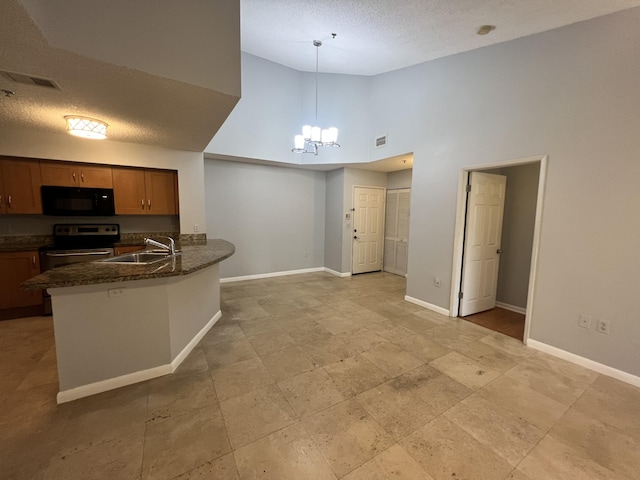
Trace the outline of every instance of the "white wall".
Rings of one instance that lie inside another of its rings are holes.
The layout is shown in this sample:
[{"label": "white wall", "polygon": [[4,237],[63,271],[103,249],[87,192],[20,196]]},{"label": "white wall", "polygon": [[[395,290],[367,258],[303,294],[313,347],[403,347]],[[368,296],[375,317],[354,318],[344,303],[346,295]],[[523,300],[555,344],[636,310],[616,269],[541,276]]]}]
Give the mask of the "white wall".
[{"label": "white wall", "polygon": [[[388,132],[390,141],[384,156],[414,151],[408,295],[449,309],[454,223],[459,168],[549,153],[549,163],[541,236],[536,295],[533,301],[531,338],[640,376],[640,328],[635,301],[640,280],[640,217],[637,213],[640,200],[637,179],[640,175],[640,82],[640,28],[640,9],[635,9],[431,62],[373,78],[371,105],[374,131]],[[576,327],[580,312],[612,321],[610,336]],[[434,275],[443,278],[441,289],[432,285]]]},{"label": "white wall", "polygon": [[323,127],[336,126],[339,130],[339,142],[342,148],[322,148],[319,156],[295,154],[291,152],[294,136],[300,133],[303,125],[315,123],[315,73],[303,73],[243,52],[242,57],[242,97],[223,125],[206,148],[204,152],[219,157],[254,158],[294,164],[363,162],[368,160],[368,141],[369,131],[366,113],[368,108],[370,79],[366,77],[343,75],[319,75],[318,123]]},{"label": "white wall", "polygon": [[221,263],[221,277],[225,278],[310,268],[324,266],[325,204],[326,173],[286,167],[279,167],[206,159],[205,164],[205,174],[208,238],[222,238],[231,242],[236,246],[235,255]]},{"label": "white wall", "polygon": [[[205,224],[204,199],[204,162],[202,153],[177,150],[111,141],[112,140],[96,141],[73,137],[65,133],[55,134],[36,134],[23,131],[10,131],[6,129],[0,129],[0,155],[97,163],[155,168],[173,169],[178,171],[179,185],[180,221],[180,230],[182,234],[193,233],[194,224],[203,229]],[[12,222],[8,216],[6,222]]]}]

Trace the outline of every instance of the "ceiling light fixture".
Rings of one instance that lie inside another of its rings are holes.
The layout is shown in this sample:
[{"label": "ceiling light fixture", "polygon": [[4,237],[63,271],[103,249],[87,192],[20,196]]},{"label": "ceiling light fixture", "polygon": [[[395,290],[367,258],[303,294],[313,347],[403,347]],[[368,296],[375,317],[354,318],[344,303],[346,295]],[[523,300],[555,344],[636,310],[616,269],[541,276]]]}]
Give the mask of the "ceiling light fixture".
[{"label": "ceiling light fixture", "polygon": [[66,128],[68,133],[75,136],[92,139],[104,139],[107,137],[106,132],[108,125],[103,121],[87,117],[71,115],[64,117],[66,121]]},{"label": "ceiling light fixture", "polygon": [[[298,153],[311,153],[318,156],[318,147],[322,146],[341,147],[337,142],[338,129],[334,127],[326,129],[321,129],[318,125],[318,76],[319,54],[319,48],[323,43],[319,40],[314,40],[313,44],[316,48],[316,68],[315,91],[315,126],[306,125],[302,127],[302,134],[294,136],[294,147],[291,152]],[[334,39],[336,34],[332,34]]]}]

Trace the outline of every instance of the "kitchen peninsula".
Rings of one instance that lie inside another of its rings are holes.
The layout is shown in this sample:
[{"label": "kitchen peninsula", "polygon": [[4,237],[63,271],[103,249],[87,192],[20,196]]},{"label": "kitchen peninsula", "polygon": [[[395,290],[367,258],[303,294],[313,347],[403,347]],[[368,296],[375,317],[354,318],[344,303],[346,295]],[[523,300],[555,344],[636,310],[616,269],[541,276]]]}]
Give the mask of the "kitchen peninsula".
[{"label": "kitchen peninsula", "polygon": [[46,289],[51,294],[59,380],[58,404],[66,402],[173,372],[221,316],[220,305],[219,263],[235,253],[234,245],[224,240],[208,240],[206,245],[184,246],[180,254],[162,261],[144,265],[130,265],[96,262],[69,265],[47,271],[25,282],[23,286],[28,289]]}]

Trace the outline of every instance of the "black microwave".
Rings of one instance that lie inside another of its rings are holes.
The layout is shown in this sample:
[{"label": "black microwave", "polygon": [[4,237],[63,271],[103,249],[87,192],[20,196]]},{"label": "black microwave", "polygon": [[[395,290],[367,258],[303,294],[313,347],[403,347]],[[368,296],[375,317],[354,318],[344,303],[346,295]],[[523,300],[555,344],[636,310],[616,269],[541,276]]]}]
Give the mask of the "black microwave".
[{"label": "black microwave", "polygon": [[57,186],[42,186],[41,188],[43,211],[44,215],[65,216],[111,216],[115,215],[114,197],[113,189],[65,187]]}]

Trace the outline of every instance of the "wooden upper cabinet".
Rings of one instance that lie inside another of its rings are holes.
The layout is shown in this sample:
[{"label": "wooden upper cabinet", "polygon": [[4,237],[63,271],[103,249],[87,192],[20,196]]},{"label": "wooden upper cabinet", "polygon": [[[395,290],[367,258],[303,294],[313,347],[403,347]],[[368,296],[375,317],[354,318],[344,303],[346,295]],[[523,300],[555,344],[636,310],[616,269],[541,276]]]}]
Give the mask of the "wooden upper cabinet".
[{"label": "wooden upper cabinet", "polygon": [[112,168],[115,206],[115,213],[118,215],[139,215],[146,214],[145,172],[143,169],[129,168]]},{"label": "wooden upper cabinet", "polygon": [[113,168],[113,183],[116,214],[155,215],[178,215],[177,204],[177,174],[173,171],[130,168]]},{"label": "wooden upper cabinet", "polygon": [[43,185],[84,187],[101,188],[113,188],[112,169],[110,166],[65,162],[41,161],[40,165]]},{"label": "wooden upper cabinet", "polygon": [[4,157],[0,159],[0,192],[2,196],[0,209],[0,213],[15,214],[42,214],[42,208],[40,188],[41,184],[40,165],[38,160],[29,160]]},{"label": "wooden upper cabinet", "polygon": [[38,251],[25,251],[23,252],[0,253],[0,271],[3,273],[0,276],[0,309],[24,307],[29,306],[38,305],[42,303],[42,290],[24,290],[19,286],[26,280],[39,274],[40,272],[39,259]]},{"label": "wooden upper cabinet", "polygon": [[158,215],[177,215],[176,202],[176,190],[177,178],[176,173],[171,171],[151,170],[145,170],[145,186],[147,198],[147,213]]}]

